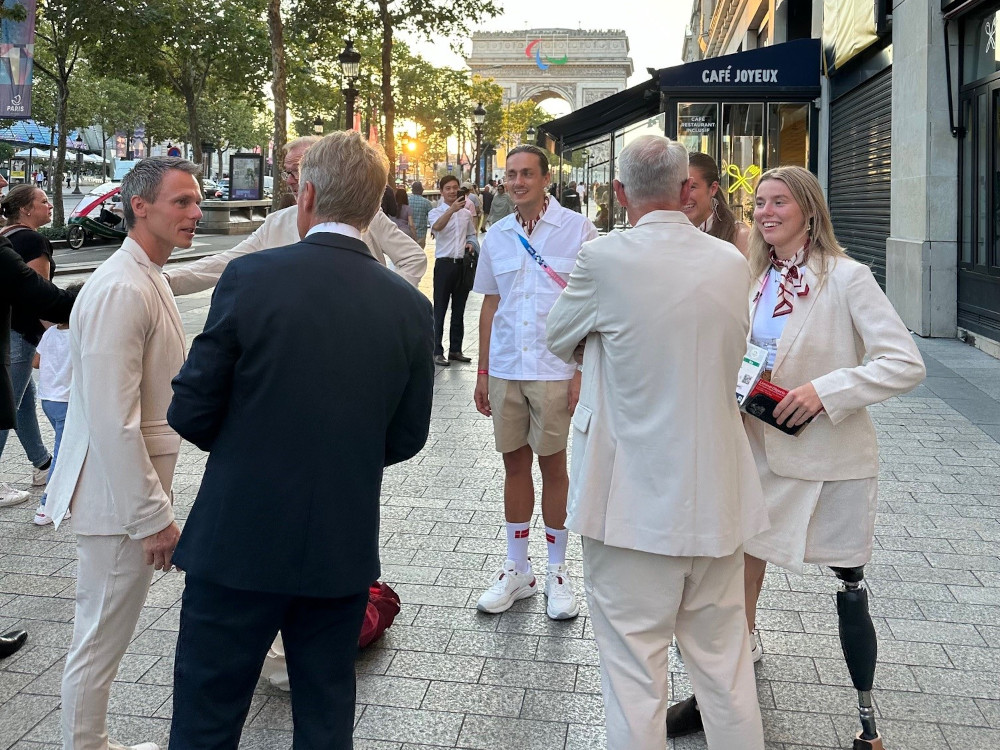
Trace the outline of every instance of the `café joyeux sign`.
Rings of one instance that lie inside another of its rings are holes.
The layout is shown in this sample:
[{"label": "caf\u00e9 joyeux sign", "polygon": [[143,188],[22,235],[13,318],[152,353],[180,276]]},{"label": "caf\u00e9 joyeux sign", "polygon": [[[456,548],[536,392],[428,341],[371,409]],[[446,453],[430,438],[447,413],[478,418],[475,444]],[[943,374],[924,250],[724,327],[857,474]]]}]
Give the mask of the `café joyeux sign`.
[{"label": "caf\u00e9 joyeux sign", "polygon": [[779,84],[779,68],[739,68],[729,65],[724,68],[714,69],[707,69],[702,71],[702,82],[707,84],[714,83],[726,84],[739,83],[754,83],[759,84],[764,83]]}]

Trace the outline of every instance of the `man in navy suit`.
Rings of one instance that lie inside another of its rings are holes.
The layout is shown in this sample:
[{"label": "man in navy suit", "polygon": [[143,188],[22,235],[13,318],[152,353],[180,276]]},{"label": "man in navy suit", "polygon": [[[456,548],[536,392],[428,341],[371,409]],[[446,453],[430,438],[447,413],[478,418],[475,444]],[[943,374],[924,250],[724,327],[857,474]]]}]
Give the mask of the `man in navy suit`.
[{"label": "man in navy suit", "polygon": [[[248,255],[230,262],[218,282],[203,333],[194,340],[187,362],[176,378],[168,420],[181,436],[210,453],[201,487],[173,559],[187,574],[176,655],[171,749],[236,748],[266,652],[280,628],[284,640],[293,699],[294,746],[310,750],[350,748],[355,706],[354,661],[370,583],[380,575],[378,548],[379,500],[383,467],[412,457],[424,446],[429,428],[433,372],[433,315],[428,299],[373,258],[359,237],[380,206],[388,165],[384,154],[350,131],[327,136],[307,152],[301,165],[298,218],[301,242]],[[290,493],[287,476],[302,477]]]}]

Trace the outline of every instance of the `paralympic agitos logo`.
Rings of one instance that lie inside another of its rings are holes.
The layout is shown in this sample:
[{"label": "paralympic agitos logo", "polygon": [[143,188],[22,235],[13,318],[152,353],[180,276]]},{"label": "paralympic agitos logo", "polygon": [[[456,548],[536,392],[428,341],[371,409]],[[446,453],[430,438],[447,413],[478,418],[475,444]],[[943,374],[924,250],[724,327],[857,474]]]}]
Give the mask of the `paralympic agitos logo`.
[{"label": "paralympic agitos logo", "polygon": [[526,56],[530,57],[534,56],[539,69],[544,70],[548,69],[552,65],[565,65],[568,61],[568,55],[566,54],[559,58],[551,58],[546,55],[544,56],[545,62],[543,62],[541,53],[542,39],[536,39],[529,42],[525,48],[525,52]]}]

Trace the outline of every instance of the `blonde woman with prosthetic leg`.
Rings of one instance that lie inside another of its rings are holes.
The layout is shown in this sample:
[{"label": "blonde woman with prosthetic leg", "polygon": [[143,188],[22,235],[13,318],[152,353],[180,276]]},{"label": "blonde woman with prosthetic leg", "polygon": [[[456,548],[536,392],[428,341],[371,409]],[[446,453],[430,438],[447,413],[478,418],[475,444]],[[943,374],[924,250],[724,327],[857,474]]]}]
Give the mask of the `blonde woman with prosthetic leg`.
[{"label": "blonde woman with prosthetic leg", "polygon": [[771,528],[745,543],[746,616],[751,632],[755,627],[757,602],[768,562],[798,573],[809,563],[830,567],[841,583],[836,600],[842,650],[858,696],[861,729],[853,743],[853,750],[881,750],[883,743],[876,726],[872,701],[877,652],[876,634],[869,613],[863,566],[871,559],[877,496],[878,452],[876,433],[866,407],[911,390],[923,380],[926,370],[911,336],[867,267],[849,258],[837,241],[818,181],[809,171],[798,167],[781,167],[764,173],[757,184],[749,260],[754,281],[750,294],[751,342],[768,349],[765,377],[790,392],[773,410],[778,423],[790,426],[808,425],[794,437],[750,417],[744,420],[767,505]]}]

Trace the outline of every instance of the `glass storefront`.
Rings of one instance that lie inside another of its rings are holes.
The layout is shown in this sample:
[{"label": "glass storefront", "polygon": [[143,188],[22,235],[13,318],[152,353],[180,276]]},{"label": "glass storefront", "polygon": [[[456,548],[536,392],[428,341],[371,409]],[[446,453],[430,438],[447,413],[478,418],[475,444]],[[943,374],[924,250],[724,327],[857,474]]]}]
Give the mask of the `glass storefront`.
[{"label": "glass storefront", "polygon": [[752,215],[753,192],[759,176],[768,169],[782,165],[810,166],[809,129],[811,104],[802,102],[679,102],[676,106],[676,138],[690,151],[700,151],[711,155],[720,166],[721,186],[735,214],[747,222]]},{"label": "glass storefront", "polygon": [[996,47],[1000,30],[1000,13],[995,2],[992,9],[971,14],[963,20],[961,31],[961,93],[959,110],[963,132],[959,146],[960,160],[958,279],[958,326],[1000,341],[1000,53]]}]

